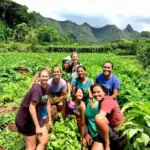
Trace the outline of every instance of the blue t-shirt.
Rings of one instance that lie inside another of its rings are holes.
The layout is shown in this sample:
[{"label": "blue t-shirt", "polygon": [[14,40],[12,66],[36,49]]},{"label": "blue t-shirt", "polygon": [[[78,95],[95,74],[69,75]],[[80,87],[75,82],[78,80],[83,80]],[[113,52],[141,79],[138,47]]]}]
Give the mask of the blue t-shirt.
[{"label": "blue t-shirt", "polygon": [[118,78],[114,75],[112,74],[110,78],[108,79],[105,78],[103,73],[99,74],[96,76],[96,83],[99,84],[103,84],[105,88],[106,95],[112,96],[111,95],[113,94],[113,90],[116,89],[120,89],[120,82]]},{"label": "blue t-shirt", "polygon": [[72,81],[72,85],[76,87],[77,88],[82,88],[85,94],[84,101],[85,99],[85,103],[87,101],[89,97],[88,88],[90,88],[90,87],[92,83],[93,82],[90,78],[86,77],[86,83],[84,84],[81,83],[78,77],[76,79],[75,77]]}]

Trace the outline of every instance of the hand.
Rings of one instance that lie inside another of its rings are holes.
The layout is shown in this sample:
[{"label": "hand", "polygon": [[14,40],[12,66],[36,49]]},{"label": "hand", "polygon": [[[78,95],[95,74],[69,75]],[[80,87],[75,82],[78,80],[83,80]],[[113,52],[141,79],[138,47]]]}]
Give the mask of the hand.
[{"label": "hand", "polygon": [[53,128],[51,121],[48,121],[48,130],[52,130]]},{"label": "hand", "polygon": [[36,133],[38,136],[42,136],[42,128],[38,127],[36,127]]},{"label": "hand", "polygon": [[87,133],[85,137],[86,141],[88,145],[92,145],[93,140],[91,136],[89,136],[91,135]]},{"label": "hand", "polygon": [[105,150],[110,150],[110,146],[108,146],[110,145],[106,146]]},{"label": "hand", "polygon": [[83,138],[82,141],[82,145],[85,147],[87,147],[87,143],[85,138]]}]

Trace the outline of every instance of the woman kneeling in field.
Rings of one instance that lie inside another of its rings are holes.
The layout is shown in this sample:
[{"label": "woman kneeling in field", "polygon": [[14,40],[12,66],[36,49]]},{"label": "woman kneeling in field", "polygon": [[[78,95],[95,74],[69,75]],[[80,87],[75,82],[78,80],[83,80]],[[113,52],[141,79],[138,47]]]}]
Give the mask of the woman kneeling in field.
[{"label": "woman kneeling in field", "polygon": [[93,144],[91,148],[93,150],[116,150],[120,150],[119,143],[119,137],[117,129],[121,124],[123,121],[123,116],[120,110],[119,106],[115,100],[109,96],[105,96],[104,88],[103,85],[101,85],[95,84],[92,88],[92,93],[93,99],[87,102],[85,114],[87,123],[88,132],[85,137],[83,143],[85,147],[86,145],[86,143],[84,143],[85,139],[86,139],[88,145]]},{"label": "woman kneeling in field", "polygon": [[40,117],[41,114],[40,114],[45,104],[47,107],[47,111],[48,113],[49,123],[48,123],[51,127],[51,121],[50,106],[50,102],[48,101],[49,87],[47,83],[49,78],[49,71],[47,70],[42,70],[39,75],[39,83],[36,84],[32,86],[32,87],[26,95],[23,100],[17,114],[15,122],[19,132],[22,134],[23,134],[26,146],[26,150],[43,150],[45,149],[49,139],[48,134],[47,128],[45,126],[43,121]]}]

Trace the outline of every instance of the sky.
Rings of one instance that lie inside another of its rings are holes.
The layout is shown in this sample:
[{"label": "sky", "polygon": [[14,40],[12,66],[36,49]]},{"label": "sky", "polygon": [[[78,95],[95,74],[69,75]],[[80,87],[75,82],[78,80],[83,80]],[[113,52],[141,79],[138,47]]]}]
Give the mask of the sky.
[{"label": "sky", "polygon": [[76,23],[80,25],[86,22],[92,26],[97,28],[102,27],[108,24],[113,24],[117,26],[118,28],[123,29],[129,24],[134,28],[132,29],[139,31],[139,32],[144,31],[150,31],[150,0],[13,0],[20,4],[25,5],[29,8],[29,11],[34,11],[39,12],[42,16],[55,19],[61,21],[69,20]]}]

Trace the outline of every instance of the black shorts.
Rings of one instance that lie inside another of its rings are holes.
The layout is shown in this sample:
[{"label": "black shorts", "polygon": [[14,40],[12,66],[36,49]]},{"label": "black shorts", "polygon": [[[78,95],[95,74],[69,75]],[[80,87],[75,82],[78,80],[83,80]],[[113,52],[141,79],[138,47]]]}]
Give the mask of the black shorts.
[{"label": "black shorts", "polygon": [[[111,150],[120,150],[120,146],[119,141],[120,139],[119,132],[110,126],[109,127],[109,131],[110,145]],[[93,138],[93,142],[105,143],[104,142],[104,141],[102,137],[98,134],[97,136]]]},{"label": "black shorts", "polygon": [[16,123],[16,126],[19,132],[24,135],[27,136],[31,136],[36,135],[36,130],[34,125],[20,125]]}]

